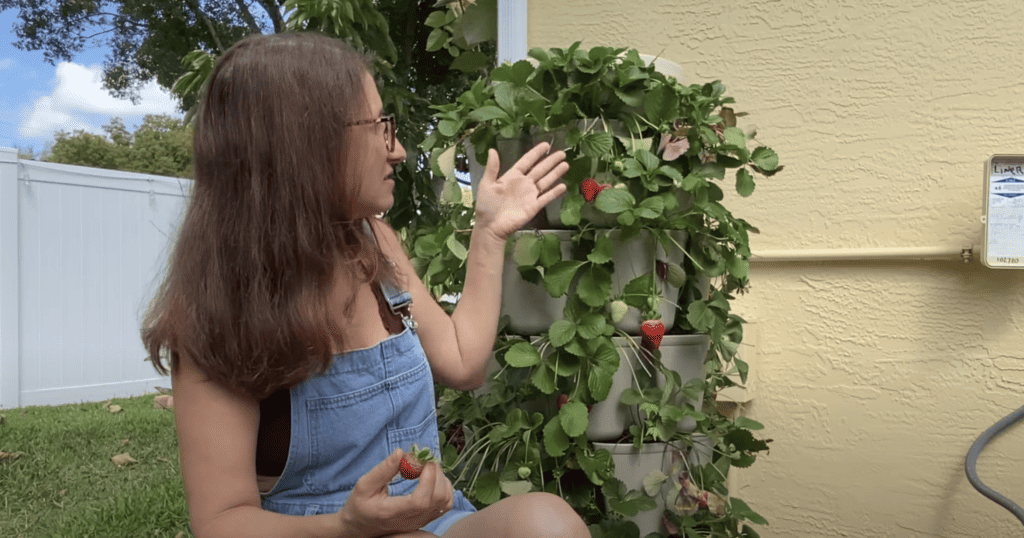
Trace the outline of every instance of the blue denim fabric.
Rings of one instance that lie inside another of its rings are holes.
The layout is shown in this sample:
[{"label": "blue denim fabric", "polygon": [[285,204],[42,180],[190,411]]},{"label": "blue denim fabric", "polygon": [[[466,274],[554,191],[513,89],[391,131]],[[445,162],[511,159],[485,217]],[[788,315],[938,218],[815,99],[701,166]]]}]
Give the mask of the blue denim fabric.
[{"label": "blue denim fabric", "polygon": [[[391,310],[402,316],[405,328],[401,333],[391,335],[373,347],[346,352],[335,356],[332,366],[323,375],[315,375],[290,390],[291,416],[291,436],[288,458],[280,479],[268,493],[260,495],[265,510],[292,515],[311,515],[335,513],[344,505],[357,480],[399,448],[406,450],[414,443],[440,454],[434,389],[430,367],[416,331],[415,321],[396,310],[411,301],[410,293],[379,283]],[[440,536],[456,522],[477,510],[460,491],[455,491],[453,509],[421,529]],[[419,482],[397,476],[388,486],[389,495],[396,496],[411,494]]]}]

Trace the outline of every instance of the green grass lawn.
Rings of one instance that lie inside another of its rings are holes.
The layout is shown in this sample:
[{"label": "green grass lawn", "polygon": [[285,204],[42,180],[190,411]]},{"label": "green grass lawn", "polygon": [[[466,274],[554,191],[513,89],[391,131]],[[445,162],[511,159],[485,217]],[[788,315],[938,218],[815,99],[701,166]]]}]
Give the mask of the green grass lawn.
[{"label": "green grass lawn", "polygon": [[[17,458],[0,458],[0,536],[7,538],[53,538],[178,537],[189,537],[187,506],[181,478],[173,410],[154,408],[155,393],[134,398],[119,398],[106,402],[18,408],[0,410],[0,452],[21,453]],[[120,467],[112,461],[113,457],[125,453],[137,461]],[[122,407],[119,412],[111,413],[113,404]]]}]

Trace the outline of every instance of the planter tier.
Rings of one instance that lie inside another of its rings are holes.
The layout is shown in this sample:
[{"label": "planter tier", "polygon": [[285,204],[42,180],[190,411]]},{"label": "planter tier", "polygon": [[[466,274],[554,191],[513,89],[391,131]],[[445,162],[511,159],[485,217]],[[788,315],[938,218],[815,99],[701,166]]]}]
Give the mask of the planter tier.
[{"label": "planter tier", "polygon": [[[518,271],[518,267],[510,252],[505,256],[502,280],[502,298],[500,316],[508,314],[510,318],[509,328],[513,333],[526,336],[538,335],[546,332],[555,321],[562,319],[568,296],[575,294],[579,273],[571,282],[566,295],[557,298],[551,297],[542,284],[534,284],[523,280]],[[682,262],[685,255],[677,249],[672,249],[671,254],[666,254],[656,237],[647,230],[642,230],[639,236],[628,242],[620,242],[621,230],[611,230],[609,234],[613,247],[614,272],[611,292],[613,296],[621,294],[625,286],[639,275],[651,272],[657,260],[678,264]],[[680,290],[656,277],[655,284],[662,295],[658,311],[667,328],[675,324],[676,303]],[[636,308],[630,307],[623,319],[614,325],[618,330],[635,335],[640,335],[641,313]],[[572,245],[570,232],[565,230],[543,230],[542,233],[555,234],[560,238],[563,261],[572,259]],[[683,246],[688,236],[685,231],[671,230],[668,234]],[[531,230],[515,232],[510,240],[515,241],[523,234],[535,232]]]},{"label": "planter tier", "polygon": [[[605,400],[594,404],[589,416],[587,435],[591,441],[613,441],[628,432],[630,426],[641,422],[638,406],[628,406],[621,403],[621,395],[628,388],[642,389],[636,381],[643,383],[648,378],[637,354],[644,354],[646,360],[654,361],[649,352],[641,348],[638,352],[621,337],[612,338],[620,355],[620,365],[614,376],[608,396]],[[711,342],[707,335],[665,335],[660,346],[661,362],[670,370],[679,373],[683,386],[691,380],[704,378],[704,362]],[[696,423],[693,418],[685,417],[676,425],[680,431],[688,433],[695,429]],[[656,387],[664,387],[665,381],[660,373],[651,366],[646,367],[654,375]],[[687,400],[698,411],[701,407],[701,402],[695,399]],[[634,344],[640,346],[640,337],[633,337]]]},{"label": "planter tier", "polygon": [[[641,449],[636,449],[632,443],[594,443],[595,450],[604,449],[610,451],[615,468],[613,473],[617,479],[623,482],[627,490],[636,490],[644,493],[643,479],[654,470],[660,470],[669,476],[672,469],[671,447],[665,443],[645,443]],[[640,512],[634,516],[626,518],[637,524],[641,537],[653,532],[664,532],[662,516],[666,506],[666,493],[672,486],[667,483],[663,483],[659,494],[654,497],[657,506],[651,510]],[[691,465],[702,465],[711,462],[712,448],[707,437],[699,434],[693,436],[695,449],[690,451],[686,458]],[[610,511],[606,500],[606,511]]]},{"label": "planter tier", "polygon": [[[567,294],[557,298],[551,296],[542,284],[535,284],[525,281],[519,273],[517,264],[510,253],[505,256],[502,279],[502,291],[500,316],[509,315],[510,319],[509,329],[515,334],[524,335],[538,335],[546,332],[555,321],[562,318],[568,297],[575,290],[575,280],[571,285]],[[563,230],[545,230],[544,233],[553,234],[559,238],[563,261],[572,259],[571,232]],[[512,237],[513,244],[524,234],[535,233],[532,231],[520,231],[514,233]]]}]

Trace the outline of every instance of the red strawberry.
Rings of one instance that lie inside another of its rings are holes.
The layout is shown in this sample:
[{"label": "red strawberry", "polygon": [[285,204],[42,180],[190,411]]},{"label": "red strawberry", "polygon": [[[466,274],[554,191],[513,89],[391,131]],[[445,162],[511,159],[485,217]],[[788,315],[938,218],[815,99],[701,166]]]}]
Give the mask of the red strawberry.
[{"label": "red strawberry", "polygon": [[429,448],[420,449],[414,444],[411,451],[402,457],[400,464],[399,471],[402,477],[408,480],[412,480],[418,478],[422,471],[424,464],[434,460]]},{"label": "red strawberry", "polygon": [[660,260],[656,260],[656,271],[659,278],[664,281],[667,277],[668,267],[666,263]]},{"label": "red strawberry", "polygon": [[653,319],[642,321],[641,328],[642,342],[646,347],[652,351],[657,350],[660,346],[665,330],[664,324],[661,320]]},{"label": "red strawberry", "polygon": [[593,178],[588,178],[581,182],[580,191],[587,203],[592,203],[601,190],[601,185],[596,182]]}]

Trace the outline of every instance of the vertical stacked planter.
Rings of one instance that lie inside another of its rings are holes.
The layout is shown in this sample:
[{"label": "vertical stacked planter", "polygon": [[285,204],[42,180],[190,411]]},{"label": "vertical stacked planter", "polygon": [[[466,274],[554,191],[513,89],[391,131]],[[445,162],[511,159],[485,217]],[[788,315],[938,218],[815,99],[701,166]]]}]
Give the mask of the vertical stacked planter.
[{"label": "vertical stacked planter", "polygon": [[[505,362],[517,368],[508,379],[513,399],[544,414],[543,429],[536,418],[531,431],[545,439],[539,460],[510,450],[504,460],[518,469],[493,469],[505,480],[530,487],[549,488],[535,471],[552,472],[549,463],[587,475],[581,487],[595,488],[614,473],[630,490],[643,490],[643,477],[665,465],[666,444],[648,441],[667,439],[684,444],[699,437],[688,407],[701,411],[701,402],[692,387],[661,405],[657,418],[640,412],[658,407],[658,391],[642,390],[669,386],[661,372],[677,373],[682,384],[709,379],[705,370],[721,373],[742,335],[742,320],[728,313],[728,293],[746,286],[749,225],[721,206],[723,190],[715,183],[732,184],[731,169],[735,171],[736,192],[745,197],[754,192],[753,173],[769,176],[779,169],[778,156],[769,148],[747,146],[754,136],[738,127],[736,118],[747,114],[733,110],[720,82],[683,86],[680,66],[623,49],[599,47],[584,52],[577,43],[568,49],[531,50],[532,61],[501,65],[452,103],[438,107],[438,129],[422,144],[425,151],[467,150],[475,199],[487,164],[477,160],[480,147],[497,147],[501,175],[540,141],[550,142],[553,150],[566,149],[571,167],[563,180],[571,190],[542,209],[512,237],[504,260],[500,315],[510,321],[507,330],[537,346],[545,334],[555,347],[535,355],[526,344],[514,344]],[[688,311],[693,294],[679,292],[689,267],[722,278],[722,291],[709,298],[710,281],[702,277],[697,289],[708,302]],[[656,508],[633,517],[643,535],[659,530],[664,498]],[[485,419],[499,437],[520,426],[520,412],[514,409],[505,427],[498,412]],[[693,413],[714,432],[745,429],[714,414]],[[752,444],[747,447],[719,446],[726,456],[766,449]],[[659,319],[669,333],[661,337],[657,324],[641,337],[642,321]],[[542,235],[540,257],[535,244],[520,239],[526,234]],[[721,523],[700,517],[686,531]],[[679,335],[679,327],[703,333]],[[504,399],[487,401],[497,411]],[[594,402],[586,415],[579,404]],[[440,163],[440,155],[432,152],[432,164]],[[629,434],[645,437],[629,443]],[[624,504],[612,511],[630,512]],[[592,246],[594,252],[573,252]],[[579,442],[585,433],[590,445]],[[485,498],[496,499],[491,488]],[[675,317],[692,314],[685,322]]]}]

